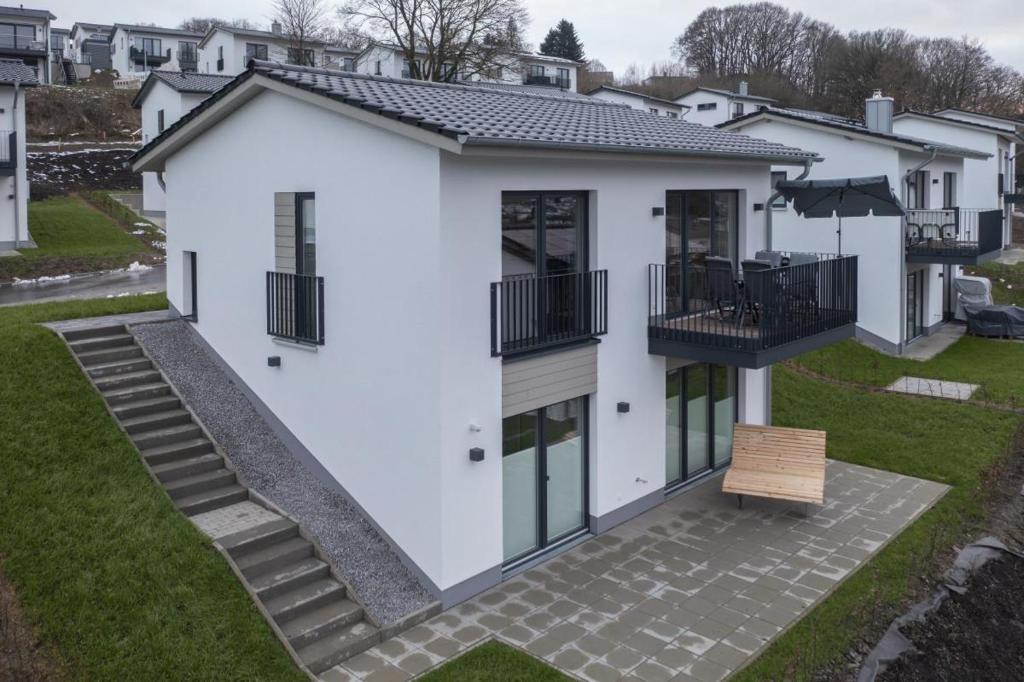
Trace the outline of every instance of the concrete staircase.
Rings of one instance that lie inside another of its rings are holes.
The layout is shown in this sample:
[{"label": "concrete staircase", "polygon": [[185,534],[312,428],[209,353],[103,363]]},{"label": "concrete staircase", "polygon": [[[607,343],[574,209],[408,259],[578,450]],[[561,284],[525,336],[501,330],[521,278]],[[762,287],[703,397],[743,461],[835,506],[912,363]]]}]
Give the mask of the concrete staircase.
[{"label": "concrete staircase", "polygon": [[[123,325],[62,332],[67,344],[106,402],[111,413],[136,446],[152,476],[160,483],[179,510],[189,517],[227,508],[254,499],[207,433]],[[291,655],[308,674],[316,675],[379,643],[382,633],[314,544],[305,537],[299,525],[284,516],[215,540]]]}]

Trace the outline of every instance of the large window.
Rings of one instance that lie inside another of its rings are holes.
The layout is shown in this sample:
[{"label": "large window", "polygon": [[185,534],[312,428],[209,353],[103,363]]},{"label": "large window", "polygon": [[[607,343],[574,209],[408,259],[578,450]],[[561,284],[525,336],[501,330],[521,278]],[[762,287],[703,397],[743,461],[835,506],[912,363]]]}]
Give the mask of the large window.
[{"label": "large window", "polygon": [[733,103],[733,108],[732,117],[737,118],[743,116],[745,111],[744,107],[744,103],[740,102]]},{"label": "large window", "polygon": [[246,43],[245,49],[246,51],[246,63],[251,60],[255,59],[264,61],[268,59],[268,47],[266,44]]},{"label": "large window", "polygon": [[6,23],[0,23],[0,48],[23,49],[31,48],[31,44],[35,39],[35,27],[31,25],[26,25]]},{"label": "large window", "polygon": [[929,202],[928,198],[929,190],[929,175],[928,171],[916,171],[907,181],[907,207],[913,209],[925,209],[929,208]]},{"label": "large window", "polygon": [[[783,181],[787,180],[787,171],[773,171],[772,170],[770,180],[773,195],[776,191],[777,183]],[[779,196],[772,201],[771,206],[772,210],[785,210],[787,207],[787,203],[785,197]]]},{"label": "large window", "polygon": [[906,341],[909,342],[924,334],[924,281],[927,270],[911,272],[907,275],[906,290]]},{"label": "large window", "polygon": [[690,300],[703,300],[706,293],[705,259],[710,256],[731,259],[735,264],[738,259],[738,226],[737,191],[669,191],[666,197],[666,312],[671,315],[690,311]]},{"label": "large window", "polygon": [[713,111],[717,109],[717,103],[711,102],[713,103],[700,103],[696,106],[698,111]]},{"label": "large window", "polygon": [[310,66],[315,66],[315,57],[313,49],[308,49],[288,48],[288,62],[293,65]]},{"label": "large window", "polygon": [[669,371],[666,376],[666,487],[672,487],[688,481],[701,474],[724,466],[731,460],[733,428],[736,421],[736,368],[718,365],[695,364]]},{"label": "large window", "polygon": [[137,51],[142,53],[147,56],[161,56],[161,39],[157,38],[152,38],[136,37],[134,40],[134,46]]}]

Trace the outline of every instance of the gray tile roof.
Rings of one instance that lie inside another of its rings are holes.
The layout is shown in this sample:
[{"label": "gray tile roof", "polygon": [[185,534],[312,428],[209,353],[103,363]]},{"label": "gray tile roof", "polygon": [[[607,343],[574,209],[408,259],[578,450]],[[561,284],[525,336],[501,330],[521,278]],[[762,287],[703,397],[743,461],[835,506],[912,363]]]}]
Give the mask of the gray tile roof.
[{"label": "gray tile roof", "polygon": [[145,33],[157,35],[161,34],[195,38],[199,39],[203,37],[204,33],[193,32],[180,29],[152,26],[115,23],[112,29],[120,29],[130,32]]},{"label": "gray tile roof", "polygon": [[166,84],[178,92],[188,93],[211,94],[219,90],[231,82],[234,78],[233,76],[188,72],[154,70],[150,72],[138,93],[133,99],[132,106],[136,108],[140,107],[145,96],[152,87],[154,82],[158,80]]},{"label": "gray tile roof", "polygon": [[503,91],[513,93],[522,93],[584,101],[589,101],[593,99],[587,95],[551,86],[479,81],[458,81],[457,84],[472,87]]},{"label": "gray tile roof", "polygon": [[33,9],[21,7],[4,6],[0,6],[0,14],[5,15],[13,15],[40,18],[45,18],[54,21],[57,17],[47,10]]},{"label": "gray tile roof", "polygon": [[677,99],[681,98],[698,91],[709,92],[726,96],[733,98],[737,98],[767,102],[772,103],[777,101],[776,99],[752,95],[748,94],[744,95],[740,93],[726,90],[699,86],[680,95]]},{"label": "gray tile roof", "polygon": [[1005,137],[1014,138],[1018,137],[1016,133],[1010,129],[987,125],[970,120],[955,118],[908,109],[905,109],[893,117],[896,119],[911,117],[918,117],[936,121],[940,123],[944,123],[982,130],[1000,135]]},{"label": "gray tile roof", "polygon": [[16,81],[23,86],[33,86],[39,84],[35,71],[20,60],[8,59],[0,59],[0,84],[12,84]]},{"label": "gray tile roof", "polygon": [[815,153],[676,119],[655,116],[629,108],[561,97],[488,88],[388,78],[267,62],[252,62],[251,71],[272,79],[455,138],[465,145],[571,149],[692,156],[705,156],[794,161],[816,158]]},{"label": "gray tile roof", "polygon": [[601,85],[585,93],[589,96],[594,97],[596,92],[605,91],[640,98],[644,100],[681,109],[691,109],[689,105],[684,104],[641,93],[607,85]]}]

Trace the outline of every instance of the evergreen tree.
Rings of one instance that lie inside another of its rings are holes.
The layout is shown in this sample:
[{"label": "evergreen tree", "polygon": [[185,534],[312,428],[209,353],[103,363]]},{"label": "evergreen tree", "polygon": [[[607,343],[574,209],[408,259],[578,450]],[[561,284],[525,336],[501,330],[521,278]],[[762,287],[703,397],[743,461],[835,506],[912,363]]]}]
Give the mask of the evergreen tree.
[{"label": "evergreen tree", "polygon": [[583,61],[585,57],[583,48],[572,22],[562,18],[548,33],[540,47],[540,53],[545,55],[569,59],[577,61]]}]

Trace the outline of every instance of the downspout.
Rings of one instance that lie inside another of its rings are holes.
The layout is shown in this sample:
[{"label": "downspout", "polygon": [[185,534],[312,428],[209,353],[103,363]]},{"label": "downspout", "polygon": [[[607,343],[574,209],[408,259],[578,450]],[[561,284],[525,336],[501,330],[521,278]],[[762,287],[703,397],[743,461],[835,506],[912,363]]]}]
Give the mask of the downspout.
[{"label": "downspout", "polygon": [[166,187],[164,179],[164,171],[157,171],[155,174],[158,183],[161,189],[166,193]]},{"label": "downspout", "polygon": [[[772,205],[774,201],[782,196],[781,192],[776,190],[768,199],[765,205],[766,219],[766,250],[771,252],[773,239],[773,216]],[[804,169],[801,174],[793,180],[803,180],[808,176],[814,162],[813,160],[806,160],[804,163]]]},{"label": "downspout", "polygon": [[[20,171],[25,170],[19,167],[17,149],[19,136],[15,135],[15,149],[10,149],[8,153],[14,156],[15,170],[13,175],[15,224],[14,225],[14,247],[16,251],[20,246],[20,201],[19,184],[18,180]],[[14,92],[12,110],[12,129],[17,131],[18,103],[20,80],[15,78],[14,85]]]},{"label": "downspout", "polygon": [[[900,279],[899,284],[900,298],[900,312],[899,323],[901,327],[900,337],[904,339],[899,350],[901,356],[908,340],[906,336],[906,304],[907,294],[906,290],[907,274],[905,246],[906,238],[906,222],[905,217],[901,222],[900,230],[902,239],[900,241],[904,243],[903,253],[900,254]],[[911,169],[903,176],[901,184],[901,194],[903,194],[905,203],[909,194],[907,190],[910,177],[932,163],[937,155],[937,147],[930,147],[925,147],[931,151],[930,157]],[[944,286],[949,286],[949,282],[944,282]]]}]

